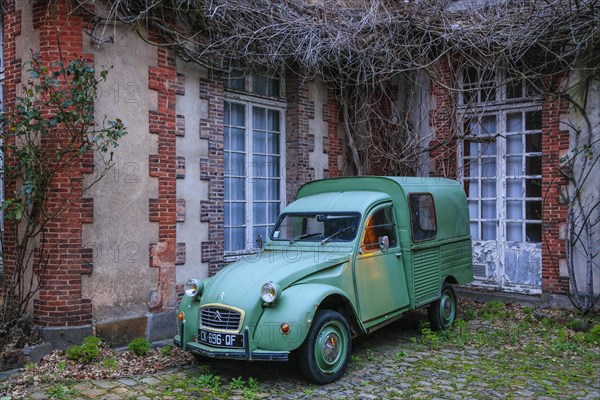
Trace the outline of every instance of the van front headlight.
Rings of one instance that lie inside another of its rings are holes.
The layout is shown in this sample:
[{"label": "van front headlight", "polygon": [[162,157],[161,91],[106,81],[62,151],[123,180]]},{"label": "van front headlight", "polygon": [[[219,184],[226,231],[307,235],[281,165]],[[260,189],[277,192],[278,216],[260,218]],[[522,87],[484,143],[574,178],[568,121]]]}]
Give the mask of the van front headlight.
[{"label": "van front headlight", "polygon": [[193,279],[188,279],[188,280],[185,284],[185,294],[190,297],[195,297],[202,292],[203,286],[202,282],[196,279],[191,278]]},{"label": "van front headlight", "polygon": [[280,293],[280,289],[279,286],[271,281],[270,281],[266,283],[261,287],[261,297],[264,302],[270,304],[274,302],[278,297]]}]

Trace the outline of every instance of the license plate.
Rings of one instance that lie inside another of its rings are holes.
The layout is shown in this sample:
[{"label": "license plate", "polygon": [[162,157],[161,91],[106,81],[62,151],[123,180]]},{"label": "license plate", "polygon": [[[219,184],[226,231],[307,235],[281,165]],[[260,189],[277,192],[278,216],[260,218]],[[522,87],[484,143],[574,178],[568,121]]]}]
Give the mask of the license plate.
[{"label": "license plate", "polygon": [[243,335],[237,334],[227,334],[223,333],[211,332],[199,329],[199,334],[198,338],[199,342],[213,347],[234,348],[243,348]]}]

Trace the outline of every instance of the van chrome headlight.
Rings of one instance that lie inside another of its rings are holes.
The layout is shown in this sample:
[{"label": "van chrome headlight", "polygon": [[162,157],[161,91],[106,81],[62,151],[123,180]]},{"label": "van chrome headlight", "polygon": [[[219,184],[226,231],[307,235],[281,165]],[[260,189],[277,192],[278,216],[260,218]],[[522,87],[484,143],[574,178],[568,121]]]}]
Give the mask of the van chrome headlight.
[{"label": "van chrome headlight", "polygon": [[272,303],[276,300],[280,293],[280,289],[279,286],[271,281],[270,281],[266,283],[261,287],[261,296],[262,300],[266,303]]},{"label": "van chrome headlight", "polygon": [[188,279],[188,280],[185,284],[185,294],[190,297],[195,297],[199,294],[200,294],[203,288],[203,283],[196,279],[191,278],[193,279]]}]

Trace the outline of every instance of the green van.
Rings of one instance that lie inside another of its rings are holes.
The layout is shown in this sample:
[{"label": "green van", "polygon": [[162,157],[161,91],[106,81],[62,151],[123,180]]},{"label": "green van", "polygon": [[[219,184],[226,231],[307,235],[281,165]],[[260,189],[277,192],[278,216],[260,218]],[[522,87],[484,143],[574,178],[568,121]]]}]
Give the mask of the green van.
[{"label": "green van", "polygon": [[174,339],[176,345],[200,357],[252,360],[286,361],[292,351],[297,353],[301,372],[312,382],[322,384],[337,380],[344,372],[350,357],[352,338],[362,334],[367,334],[396,320],[406,311],[427,305],[432,328],[440,330],[449,328],[456,317],[457,303],[452,285],[469,283],[473,280],[468,207],[464,191],[456,181],[439,178],[391,177],[349,177],[313,181],[299,189],[296,200],[284,209],[261,251],[229,265],[214,276],[202,280],[190,279],[186,285],[178,316],[178,333]]}]

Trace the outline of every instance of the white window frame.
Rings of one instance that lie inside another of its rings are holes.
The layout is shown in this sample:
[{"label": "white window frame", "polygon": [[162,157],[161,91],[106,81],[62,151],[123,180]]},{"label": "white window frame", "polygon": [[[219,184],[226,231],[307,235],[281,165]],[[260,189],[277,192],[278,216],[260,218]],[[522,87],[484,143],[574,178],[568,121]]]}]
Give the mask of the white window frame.
[{"label": "white window frame", "polygon": [[[245,224],[246,248],[241,250],[225,251],[225,261],[228,262],[236,260],[245,255],[252,254],[260,251],[254,241],[253,234],[254,223],[253,206],[253,178],[248,176],[248,173],[252,173],[252,169],[247,167],[251,161],[251,157],[254,153],[252,138],[252,107],[256,106],[269,109],[274,110],[279,112],[280,139],[280,160],[279,195],[280,213],[286,203],[286,167],[285,126],[286,106],[285,101],[242,93],[238,91],[226,91],[224,97],[224,101],[232,103],[243,104],[245,108],[245,122],[246,126],[245,133],[246,174],[245,187],[245,213],[246,217]],[[266,243],[267,238],[265,237],[262,242]]]},{"label": "white window frame", "polygon": [[[507,154],[506,141],[507,125],[506,127],[507,114],[519,111],[525,112],[536,111],[542,112],[542,105],[540,99],[522,97],[507,99],[507,86],[503,71],[496,71],[494,80],[497,84],[495,88],[496,92],[495,100],[464,104],[463,100],[462,89],[464,85],[464,74],[461,70],[458,81],[460,89],[458,95],[458,110],[457,114],[460,124],[461,140],[457,150],[457,166],[460,173],[460,181],[464,186],[464,142],[469,139],[464,133],[464,123],[467,119],[494,115],[496,119],[496,132],[495,137],[489,139],[496,141],[496,172],[495,176],[496,182],[496,219],[483,218],[480,209],[479,218],[469,221],[478,223],[479,241],[483,241],[481,223],[488,221],[496,221],[496,233],[494,241],[507,241],[507,223],[517,221],[507,219],[507,192],[506,183],[511,177],[506,169],[506,160]],[[482,202],[481,185],[478,189],[479,197],[477,198],[478,204]],[[523,231],[527,223],[526,214],[519,221],[523,223]],[[517,178],[521,179],[528,177],[525,173]],[[524,235],[521,242],[527,242]],[[541,217],[540,224],[544,221]],[[470,194],[466,193],[468,199]],[[524,192],[523,201],[526,196]]]}]

